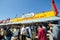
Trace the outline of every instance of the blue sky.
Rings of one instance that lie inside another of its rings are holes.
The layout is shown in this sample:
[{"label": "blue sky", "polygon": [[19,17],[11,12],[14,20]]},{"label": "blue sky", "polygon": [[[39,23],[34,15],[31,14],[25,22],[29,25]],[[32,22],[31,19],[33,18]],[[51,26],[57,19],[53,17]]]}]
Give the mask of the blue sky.
[{"label": "blue sky", "polygon": [[[51,1],[52,0],[0,0],[0,20],[3,20],[9,18],[14,18],[17,14],[18,16],[16,17],[19,17],[25,13],[30,12],[39,13],[40,12],[52,10]],[[59,13],[58,15],[60,15],[60,7],[59,3],[60,5],[60,0],[55,0],[56,5],[58,9]]]}]

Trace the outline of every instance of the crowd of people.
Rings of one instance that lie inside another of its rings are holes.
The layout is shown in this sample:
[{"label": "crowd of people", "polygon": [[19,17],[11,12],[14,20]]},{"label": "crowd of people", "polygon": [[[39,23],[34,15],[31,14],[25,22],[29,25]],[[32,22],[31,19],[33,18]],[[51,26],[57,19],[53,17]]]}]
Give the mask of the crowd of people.
[{"label": "crowd of people", "polygon": [[[0,27],[0,40],[48,40],[47,37],[47,31],[50,30],[52,31],[48,32],[52,35],[53,39],[54,40],[59,40],[60,37],[58,37],[58,34],[60,30],[59,29],[56,25],[51,23],[50,21],[48,24],[48,27],[45,26],[40,23],[40,24],[29,25],[29,24],[16,25],[7,25]],[[36,36],[39,38],[35,39],[35,37]],[[50,28],[51,26],[52,28],[53,29]],[[52,39],[51,38],[51,40],[52,40]]]}]

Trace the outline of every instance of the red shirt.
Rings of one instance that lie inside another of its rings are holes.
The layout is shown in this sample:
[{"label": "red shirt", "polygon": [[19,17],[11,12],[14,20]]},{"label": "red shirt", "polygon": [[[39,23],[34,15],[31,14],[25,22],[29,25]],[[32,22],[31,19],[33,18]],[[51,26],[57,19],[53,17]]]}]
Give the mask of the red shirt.
[{"label": "red shirt", "polygon": [[44,29],[43,28],[39,28],[38,31],[38,40],[47,40],[46,33]]}]

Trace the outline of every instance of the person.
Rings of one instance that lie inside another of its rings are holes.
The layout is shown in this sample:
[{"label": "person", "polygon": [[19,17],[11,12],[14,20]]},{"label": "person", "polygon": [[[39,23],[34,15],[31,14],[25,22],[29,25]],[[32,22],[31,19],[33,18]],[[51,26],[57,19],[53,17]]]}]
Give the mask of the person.
[{"label": "person", "polygon": [[2,27],[0,30],[0,37],[1,35],[0,40],[4,40],[5,39],[4,36],[4,29]]},{"label": "person", "polygon": [[6,33],[6,40],[11,40],[12,33],[9,26],[7,26]]},{"label": "person", "polygon": [[58,39],[56,40],[60,40],[60,25],[58,25]]},{"label": "person", "polygon": [[26,39],[28,40],[32,40],[32,32],[29,25],[27,25],[26,28]]},{"label": "person", "polygon": [[45,26],[43,24],[42,27],[45,31],[46,32],[47,31]]},{"label": "person", "polygon": [[49,22],[49,25],[48,23],[49,27],[52,27],[51,32],[51,34],[53,38],[53,40],[57,40],[58,38],[58,29],[57,25],[52,23],[53,22]]},{"label": "person", "polygon": [[35,29],[34,28],[35,34],[37,37],[37,28],[39,27],[37,27],[39,23],[35,23],[34,27]]},{"label": "person", "polygon": [[20,40],[20,35],[21,29],[21,25],[18,25],[19,32],[18,33],[18,39]]},{"label": "person", "polygon": [[43,27],[42,29],[42,25],[39,25],[38,28],[38,40],[47,40],[46,33],[44,29]]},{"label": "person", "polygon": [[30,26],[32,33],[32,40],[35,40],[36,32],[34,24],[30,25]]},{"label": "person", "polygon": [[15,26],[13,32],[13,34],[11,40],[18,40],[18,36],[19,30],[17,26]]},{"label": "person", "polygon": [[20,40],[26,40],[26,32],[25,25],[23,24],[21,30],[20,34],[21,32],[21,36]]}]

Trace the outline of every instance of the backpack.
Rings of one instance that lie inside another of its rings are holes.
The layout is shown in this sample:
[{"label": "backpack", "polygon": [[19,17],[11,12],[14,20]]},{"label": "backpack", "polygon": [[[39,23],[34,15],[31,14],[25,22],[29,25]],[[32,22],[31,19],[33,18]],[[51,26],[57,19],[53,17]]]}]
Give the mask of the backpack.
[{"label": "backpack", "polygon": [[26,29],[26,34],[27,32],[26,36],[29,38],[30,38],[29,29]]}]

